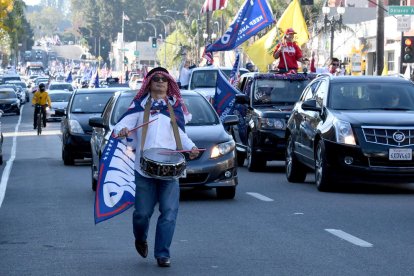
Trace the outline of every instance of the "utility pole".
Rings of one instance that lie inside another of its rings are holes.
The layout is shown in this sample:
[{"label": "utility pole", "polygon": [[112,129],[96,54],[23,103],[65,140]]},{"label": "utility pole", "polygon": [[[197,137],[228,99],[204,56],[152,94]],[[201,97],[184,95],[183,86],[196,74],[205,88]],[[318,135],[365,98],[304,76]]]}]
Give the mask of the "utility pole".
[{"label": "utility pole", "polygon": [[384,1],[382,0],[377,0],[377,29],[376,46],[377,50],[376,55],[376,75],[381,75],[384,67]]}]

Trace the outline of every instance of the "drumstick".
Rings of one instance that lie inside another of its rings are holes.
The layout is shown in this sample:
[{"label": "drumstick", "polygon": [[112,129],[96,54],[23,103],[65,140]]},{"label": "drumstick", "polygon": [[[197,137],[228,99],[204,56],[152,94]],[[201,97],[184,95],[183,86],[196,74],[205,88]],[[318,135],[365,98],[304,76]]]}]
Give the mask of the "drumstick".
[{"label": "drumstick", "polygon": [[[128,131],[128,134],[135,130],[136,130],[154,121],[158,119],[159,118],[155,118],[155,119],[149,121],[138,126],[133,128]],[[118,135],[116,136],[114,137],[116,138],[121,137]]]},{"label": "drumstick", "polygon": [[[177,153],[175,152],[181,153],[192,152],[193,150],[168,150],[170,151],[165,151],[159,152],[163,154],[164,153]],[[194,149],[194,151],[204,151],[207,149],[198,148],[196,149]]]}]

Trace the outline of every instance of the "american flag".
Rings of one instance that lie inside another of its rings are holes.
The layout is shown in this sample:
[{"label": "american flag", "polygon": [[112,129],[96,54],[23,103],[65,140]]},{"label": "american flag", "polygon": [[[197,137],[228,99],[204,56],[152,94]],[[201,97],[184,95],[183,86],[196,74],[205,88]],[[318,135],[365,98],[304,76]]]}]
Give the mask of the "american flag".
[{"label": "american flag", "polygon": [[205,2],[202,7],[201,12],[201,13],[205,13],[211,11],[222,9],[226,8],[227,4],[227,0],[205,0]]},{"label": "american flag", "polygon": [[214,64],[214,60],[212,52],[207,52],[204,50],[208,47],[206,46],[204,49],[203,54],[202,56],[206,59],[208,64],[210,65]]},{"label": "american flag", "polygon": [[230,78],[229,80],[230,84],[234,87],[236,87],[239,81],[240,77],[240,54],[237,50],[236,55],[236,57],[235,62],[233,66],[232,70],[230,74]]}]

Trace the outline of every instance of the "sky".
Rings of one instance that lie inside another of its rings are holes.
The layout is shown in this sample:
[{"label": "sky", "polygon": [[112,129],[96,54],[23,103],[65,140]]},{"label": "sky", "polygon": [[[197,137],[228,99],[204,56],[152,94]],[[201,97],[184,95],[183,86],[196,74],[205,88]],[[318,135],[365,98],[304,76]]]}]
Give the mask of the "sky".
[{"label": "sky", "polygon": [[40,0],[25,0],[23,1],[27,4],[25,5],[36,5],[40,3]]}]

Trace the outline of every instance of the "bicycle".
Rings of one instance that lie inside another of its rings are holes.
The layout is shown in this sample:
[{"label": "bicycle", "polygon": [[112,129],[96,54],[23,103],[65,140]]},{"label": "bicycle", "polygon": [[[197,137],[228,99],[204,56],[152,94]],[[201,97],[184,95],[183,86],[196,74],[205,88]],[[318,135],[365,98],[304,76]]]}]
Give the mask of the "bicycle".
[{"label": "bicycle", "polygon": [[37,116],[36,120],[37,124],[37,135],[40,135],[42,131],[43,118],[42,117],[43,113],[42,115],[42,106],[40,104],[36,104],[35,107],[36,110],[37,108]]}]

